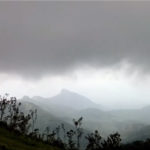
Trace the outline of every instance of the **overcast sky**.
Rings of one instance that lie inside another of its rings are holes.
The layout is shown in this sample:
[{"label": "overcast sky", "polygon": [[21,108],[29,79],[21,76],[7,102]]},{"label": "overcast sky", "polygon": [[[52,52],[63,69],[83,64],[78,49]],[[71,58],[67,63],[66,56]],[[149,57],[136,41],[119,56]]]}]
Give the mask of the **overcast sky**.
[{"label": "overcast sky", "polygon": [[20,97],[24,95],[32,96],[37,95],[48,97],[57,94],[63,88],[77,92],[90,98],[95,102],[112,107],[122,108],[131,107],[141,107],[150,103],[150,43],[150,2],[0,2],[0,94],[7,92],[14,96]]}]

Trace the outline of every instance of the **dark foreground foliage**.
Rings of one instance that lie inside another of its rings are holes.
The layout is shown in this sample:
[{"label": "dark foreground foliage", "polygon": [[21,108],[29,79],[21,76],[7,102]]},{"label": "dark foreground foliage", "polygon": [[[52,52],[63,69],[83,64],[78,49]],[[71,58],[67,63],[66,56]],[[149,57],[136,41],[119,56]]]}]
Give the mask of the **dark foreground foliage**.
[{"label": "dark foreground foliage", "polygon": [[[39,149],[46,150],[79,150],[83,149],[88,150],[137,150],[150,149],[150,140],[148,139],[145,141],[138,141],[128,144],[121,144],[121,138],[119,133],[110,134],[106,139],[102,138],[100,134],[96,129],[94,133],[91,133],[85,136],[85,138],[87,141],[87,145],[85,148],[81,147],[83,135],[83,131],[81,127],[83,119],[81,116],[79,119],[73,119],[74,126],[75,128],[68,131],[67,132],[63,124],[59,125],[61,126],[56,127],[56,129],[50,132],[50,128],[46,126],[45,132],[41,134],[39,131],[39,129],[35,128],[35,126],[37,118],[37,110],[30,110],[28,113],[24,114],[25,113],[20,111],[21,103],[16,101],[18,100],[14,97],[9,97],[7,93],[4,97],[0,97],[0,150],[41,150]],[[60,131],[62,131],[64,135],[63,134],[63,138],[61,137],[60,137]]]},{"label": "dark foreground foliage", "polygon": [[51,146],[40,140],[35,140],[31,138],[28,136],[23,135],[15,131],[10,130],[8,127],[4,126],[4,124],[0,124],[0,150],[63,150],[59,148],[54,146]]}]

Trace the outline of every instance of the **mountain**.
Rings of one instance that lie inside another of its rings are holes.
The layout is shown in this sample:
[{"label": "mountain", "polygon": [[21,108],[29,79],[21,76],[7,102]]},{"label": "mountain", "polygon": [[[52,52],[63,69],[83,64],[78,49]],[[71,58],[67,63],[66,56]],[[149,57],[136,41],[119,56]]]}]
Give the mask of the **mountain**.
[{"label": "mountain", "polygon": [[147,106],[141,109],[132,109],[118,110],[114,110],[109,112],[114,116],[116,120],[121,121],[132,121],[144,123],[148,125],[149,123],[150,125],[150,119],[147,118],[149,118],[150,110],[150,106]]},{"label": "mountain", "polygon": [[149,126],[145,126],[141,128],[140,128],[137,130],[133,130],[129,133],[127,139],[126,137],[126,142],[131,142],[141,140],[145,140],[150,138],[150,124]]},{"label": "mountain", "polygon": [[45,129],[45,128],[49,126],[52,129],[50,130],[54,130],[55,128],[63,123],[66,129],[68,130],[74,128],[73,125],[70,124],[66,122],[60,118],[56,116],[55,116],[49,112],[44,110],[40,107],[30,102],[24,101],[22,99],[21,111],[22,111],[28,114],[30,110],[34,110],[37,109],[37,117],[36,128],[39,128],[42,133]]},{"label": "mountain", "polygon": [[[28,101],[32,101],[33,100],[28,97],[23,97],[29,100],[27,101],[22,100],[21,103],[22,101],[21,109],[22,111],[27,113],[31,110],[33,110],[37,109],[37,116],[36,127],[34,128],[38,128],[40,130],[40,134],[41,133],[45,132],[46,127],[50,127],[50,132],[55,131],[58,126],[60,127],[59,135],[63,140],[64,136],[64,132],[61,127],[62,127],[62,123],[63,124],[66,132],[70,130],[76,130],[73,122],[73,118],[67,118],[67,120],[64,116],[61,118],[50,113],[50,112],[43,109],[41,107],[34,104]],[[87,136],[87,134],[91,133],[88,130],[84,129],[82,129],[83,133],[81,146],[82,147],[86,148],[85,147],[87,143],[86,139],[83,137]]]},{"label": "mountain", "polygon": [[37,96],[30,98],[26,96],[23,97],[22,100],[25,101],[31,102],[37,105],[43,109],[49,112],[54,115],[58,116],[59,117],[63,117],[72,118],[76,115],[78,111],[85,109],[91,108],[95,108],[100,109],[101,107],[100,105],[96,104],[89,99],[83,96],[76,93],[72,92],[68,90],[63,89],[59,94],[53,97],[47,98],[45,98]]},{"label": "mountain", "polygon": [[[145,107],[141,109],[130,109],[122,110],[102,111],[101,106],[96,104],[89,99],[76,93],[66,90],[62,90],[59,94],[53,97],[49,98],[45,98],[37,96],[32,98],[26,97],[22,99],[33,103],[43,110],[56,119],[54,122],[59,122],[63,120],[66,124],[72,125],[72,120],[73,118],[77,119],[82,116],[83,118],[83,123],[82,127],[86,130],[91,131],[98,129],[102,135],[102,136],[106,136],[111,133],[113,133],[117,131],[121,134],[123,141],[127,142],[127,139],[133,139],[129,137],[131,136],[135,137],[135,133],[143,129],[146,134],[145,130],[149,128],[144,129],[146,125],[147,126],[150,125],[149,115],[150,113],[150,106]],[[44,114],[39,117],[44,118]],[[139,135],[141,134],[142,135],[142,132],[139,132]],[[42,123],[45,120],[41,120]],[[138,136],[139,138],[143,136]]]},{"label": "mountain", "polygon": [[83,116],[83,117],[88,119],[89,120],[96,120],[103,121],[109,119],[113,117],[109,112],[106,112],[96,108],[86,108],[88,109],[84,109],[80,111],[79,110],[78,116]]},{"label": "mountain", "polygon": [[89,108],[98,108],[98,105],[93,102],[89,99],[88,98],[73,92],[63,89],[61,92],[61,93],[54,97],[50,99],[49,98],[49,102],[52,102],[54,104],[63,106],[68,107],[79,110]]}]

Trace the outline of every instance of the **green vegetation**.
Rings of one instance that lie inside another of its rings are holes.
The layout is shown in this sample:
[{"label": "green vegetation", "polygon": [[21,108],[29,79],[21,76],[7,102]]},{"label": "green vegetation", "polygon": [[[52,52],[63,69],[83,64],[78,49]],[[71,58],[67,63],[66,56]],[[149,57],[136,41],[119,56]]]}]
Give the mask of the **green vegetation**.
[{"label": "green vegetation", "polygon": [[39,140],[40,141],[34,140],[28,137],[17,133],[13,131],[11,131],[6,128],[1,126],[0,129],[0,150],[62,150],[53,146],[51,146]]}]

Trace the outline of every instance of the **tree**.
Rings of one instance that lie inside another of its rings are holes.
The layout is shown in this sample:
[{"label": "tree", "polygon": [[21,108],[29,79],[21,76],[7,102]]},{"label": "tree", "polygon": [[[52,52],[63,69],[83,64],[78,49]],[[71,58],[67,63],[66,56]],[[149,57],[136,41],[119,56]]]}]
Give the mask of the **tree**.
[{"label": "tree", "polygon": [[8,99],[7,101],[8,96],[7,92],[4,97],[1,97],[0,95],[0,121],[3,121],[3,118],[7,107],[9,103]]},{"label": "tree", "polygon": [[33,110],[30,110],[31,118],[31,123],[32,121],[31,125],[31,129],[33,133],[34,132],[35,126],[35,124],[37,120],[37,109]]},{"label": "tree", "polygon": [[73,142],[73,138],[75,134],[75,131],[71,130],[67,132],[68,144],[68,150],[77,150],[76,146],[75,148],[75,143]]},{"label": "tree", "polygon": [[64,143],[66,143],[66,130],[64,124],[62,122],[61,127],[63,131],[64,136],[63,137],[64,141],[63,139]]},{"label": "tree", "polygon": [[115,134],[111,134],[106,138],[108,139],[103,141],[105,142],[102,143],[104,149],[107,150],[114,150],[115,148],[115,150],[119,149],[121,140],[120,135],[119,133],[113,133]]},{"label": "tree", "polygon": [[76,132],[77,142],[77,148],[80,149],[80,140],[82,136],[83,132],[81,127],[82,123],[83,117],[81,117],[77,120],[73,119],[74,124],[76,129],[76,130],[75,134]]},{"label": "tree", "polygon": [[102,138],[97,130],[94,131],[96,132],[87,135],[85,138],[88,140],[88,144],[86,148],[86,150],[102,150],[102,143],[101,145],[102,140],[101,142]]},{"label": "tree", "polygon": [[10,97],[9,99],[8,94],[4,94],[6,95],[4,97],[0,97],[0,121],[5,121],[8,127],[12,130],[16,130],[23,134],[27,134],[30,127],[30,126],[29,122],[31,118],[31,114],[26,115],[22,112],[20,110],[21,103],[17,101],[16,97]]},{"label": "tree", "polygon": [[60,126],[57,126],[55,130],[56,132],[57,140],[60,140]]}]

